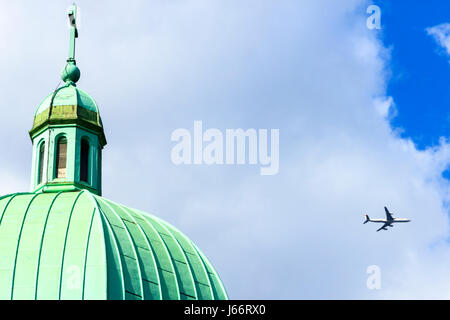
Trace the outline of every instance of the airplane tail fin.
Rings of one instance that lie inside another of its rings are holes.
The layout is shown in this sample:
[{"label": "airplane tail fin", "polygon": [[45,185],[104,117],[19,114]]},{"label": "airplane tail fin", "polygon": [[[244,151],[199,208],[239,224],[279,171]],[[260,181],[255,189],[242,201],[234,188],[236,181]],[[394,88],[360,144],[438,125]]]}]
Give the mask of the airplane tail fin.
[{"label": "airplane tail fin", "polygon": [[366,219],[363,224],[365,224],[370,221],[370,217],[366,214],[364,215]]}]

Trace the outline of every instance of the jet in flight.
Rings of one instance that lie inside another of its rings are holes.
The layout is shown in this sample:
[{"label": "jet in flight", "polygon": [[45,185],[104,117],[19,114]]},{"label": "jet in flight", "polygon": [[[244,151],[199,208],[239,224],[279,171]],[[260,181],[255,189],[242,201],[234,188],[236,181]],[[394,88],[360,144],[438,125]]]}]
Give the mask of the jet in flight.
[{"label": "jet in flight", "polygon": [[384,207],[386,214],[386,219],[370,219],[370,218],[367,214],[365,215],[366,219],[364,223],[370,222],[379,223],[383,223],[383,226],[377,230],[377,232],[381,230],[389,230],[385,227],[393,227],[394,222],[395,223],[404,223],[412,221],[408,219],[406,219],[396,218],[392,216],[392,213],[386,208],[388,207]]}]

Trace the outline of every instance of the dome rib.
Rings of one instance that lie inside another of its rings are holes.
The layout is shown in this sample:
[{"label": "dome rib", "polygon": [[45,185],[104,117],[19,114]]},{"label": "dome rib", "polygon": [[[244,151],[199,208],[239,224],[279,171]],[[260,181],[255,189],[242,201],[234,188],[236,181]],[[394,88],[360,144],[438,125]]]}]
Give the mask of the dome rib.
[{"label": "dome rib", "polygon": [[76,197],[73,204],[68,218],[64,241],[62,253],[61,265],[59,279],[58,299],[61,299],[62,283],[64,267],[65,258],[66,252],[67,242],[69,231],[70,226],[73,214],[75,208],[77,203],[81,196],[85,191],[83,189]]},{"label": "dome rib", "polygon": [[86,277],[87,263],[90,242],[92,229],[93,224],[97,208],[95,207],[91,216],[90,222],[89,224],[88,235],[85,247],[86,248],[84,257],[83,266],[83,273],[82,292],[82,300],[84,300],[85,296]]},{"label": "dome rib", "polygon": [[[180,291],[180,295],[181,294],[187,295],[186,296],[194,299],[198,299],[198,296],[193,276],[192,271],[184,251],[177,240],[173,235],[169,229],[167,228],[156,219],[154,219],[154,222],[158,225],[162,227],[164,231],[166,231],[170,237],[170,239],[174,241],[178,250],[179,253],[180,251],[184,260],[185,261],[181,261],[174,258],[172,254],[171,255],[172,259],[176,262],[180,262],[186,265],[189,275],[191,282],[186,281],[186,282],[182,280],[181,274],[180,277],[179,277],[181,281],[180,281],[183,285],[190,283],[194,291],[195,296],[189,295],[185,292]],[[177,268],[178,273],[180,274],[180,270],[179,272]],[[182,275],[186,276],[186,273]],[[175,252],[177,252],[176,249]]]},{"label": "dome rib", "polygon": [[[112,263],[107,259],[106,240],[109,236],[107,226],[104,224],[101,212],[93,198],[91,193],[87,192],[86,194],[89,201],[93,206],[94,213],[93,214],[88,237],[89,239],[89,244],[86,249],[86,253],[84,263],[84,269],[86,270],[83,277],[83,290],[82,299],[93,299],[97,300],[102,299],[108,299],[108,290],[110,290],[110,286],[108,286],[108,280],[107,266]],[[118,283],[122,286],[118,289],[119,295],[122,291],[123,285],[119,279]],[[121,277],[122,273],[121,271],[118,277]],[[124,299],[124,295],[122,295],[120,299]],[[111,262],[115,262],[113,258]],[[114,290],[117,287],[113,286]]]},{"label": "dome rib", "polygon": [[188,267],[185,260],[183,262],[182,251],[180,259],[180,250],[177,246],[174,239],[168,234],[163,231],[167,231],[157,222],[155,218],[147,216],[146,217],[152,225],[165,245],[168,251],[171,263],[173,267],[179,294],[179,299],[184,300],[191,298],[191,299],[195,299],[195,287],[191,278],[189,274],[186,274],[186,270]]},{"label": "dome rib", "polygon": [[[108,290],[107,295],[109,299],[117,300],[117,299],[121,300],[126,298],[125,291],[125,286],[124,269],[119,248],[118,244],[118,240],[113,232],[112,227],[102,210],[99,210],[100,212],[103,228],[107,228],[105,234],[108,238],[105,237],[106,247],[105,245],[106,252],[106,256],[108,256],[108,253],[113,253],[113,259],[108,260],[107,267],[108,286]],[[116,278],[120,278],[120,290],[116,290],[115,284]],[[122,292],[120,296],[116,298],[116,292],[118,291]],[[119,268],[111,268],[110,264],[113,263]],[[117,276],[115,272],[111,275],[111,271],[119,271]],[[111,246],[111,240],[114,244]],[[108,250],[108,246],[112,247]]]},{"label": "dome rib", "polygon": [[13,299],[14,295],[14,287],[15,279],[17,264],[17,260],[19,253],[19,248],[25,221],[31,205],[36,198],[37,198],[37,194],[32,197],[32,198],[29,202],[26,209],[21,223],[20,224],[20,229],[17,240],[16,249],[13,268],[12,272],[11,283],[11,299]]},{"label": "dome rib", "polygon": [[210,286],[212,300],[216,300],[220,299],[217,294],[216,294],[214,289],[215,285],[213,282],[211,277],[209,273],[201,256],[194,245],[193,244],[193,249],[194,249],[197,255],[202,263],[201,264],[206,274],[207,279]]},{"label": "dome rib", "polygon": [[[162,292],[159,274],[155,260],[155,257],[151,250],[150,244],[144,232],[131,213],[127,208],[121,207],[117,207],[118,210],[124,213],[126,217],[121,216],[124,220],[124,225],[126,225],[128,230],[132,236],[132,240],[134,245],[139,264],[141,268],[141,282],[143,290],[143,299],[147,299],[162,300]],[[153,275],[156,275],[156,279],[152,281]],[[157,293],[154,292],[155,286],[157,287]],[[146,250],[144,251],[138,249],[140,249]],[[150,268],[152,270],[146,270]]]},{"label": "dome rib", "polygon": [[[119,251],[121,251],[121,258],[124,263],[127,270],[126,274],[134,274],[136,273],[129,270],[137,270],[138,277],[130,277],[129,281],[124,282],[129,284],[128,289],[132,289],[127,291],[127,285],[125,285],[125,295],[128,294],[135,298],[144,299],[143,290],[141,266],[140,265],[135,248],[134,242],[126,225],[124,222],[122,217],[118,214],[116,209],[112,207],[109,203],[101,199],[100,201],[105,204],[108,209],[105,213],[109,219],[113,218],[111,214],[114,216],[114,220],[121,225],[117,225],[111,222],[111,227],[116,237],[120,238],[124,235],[120,235],[119,231],[122,230],[128,240],[129,241],[119,241]],[[135,287],[137,282],[138,288]],[[105,209],[102,206],[101,209]],[[133,260],[135,261],[128,261]]]},{"label": "dome rib", "polygon": [[84,295],[84,289],[86,284],[85,279],[86,276],[85,271],[87,268],[87,255],[89,254],[90,234],[96,213],[96,208],[88,201],[83,200],[88,196],[84,191],[76,201],[70,221],[67,230],[65,248],[62,264],[61,272],[60,293],[59,299],[82,299]]},{"label": "dome rib", "polygon": [[[192,267],[195,285],[199,294],[198,299],[214,299],[213,287],[204,264],[196,249],[194,247],[191,241],[185,240],[181,233],[176,227],[172,227],[172,234],[177,241],[179,242],[189,261],[189,265],[196,266],[196,268]],[[196,257],[197,261],[191,260],[194,258],[189,258],[191,255]],[[200,277],[203,277],[206,283],[201,281]],[[158,219],[161,223],[165,224],[165,222],[160,219]],[[209,294],[204,293],[205,288]],[[202,271],[198,270],[199,266]],[[205,287],[206,285],[207,289]]]},{"label": "dome rib", "polygon": [[7,195],[1,198],[0,199],[1,200],[5,199],[9,197],[9,200],[6,202],[4,207],[2,211],[2,215],[0,217],[0,227],[5,213],[9,205],[14,198],[20,194],[13,194],[11,195]]},{"label": "dome rib", "polygon": [[43,226],[42,230],[41,237],[39,244],[39,249],[37,262],[36,269],[35,287],[34,290],[34,299],[37,299],[37,293],[39,273],[40,262],[45,233],[49,216],[54,204],[56,200],[62,193],[63,192],[60,192],[56,194],[56,195],[53,199],[51,204],[47,212]]},{"label": "dome rib", "polygon": [[[109,253],[113,253],[113,259],[109,262],[112,262],[119,267],[117,276],[115,272],[111,274],[110,271],[116,271],[116,268],[111,268],[110,263],[107,263],[107,268],[106,272],[108,280],[108,290],[107,295],[109,299],[114,299],[114,300],[126,298],[124,271],[123,264],[117,238],[113,230],[110,222],[103,211],[101,210],[101,206],[98,200],[94,196],[93,194],[89,193],[91,200],[98,210],[102,221],[103,229],[109,232],[105,232],[105,240],[106,244],[105,248],[106,252],[105,253],[107,257]],[[117,291],[114,284],[115,278],[119,278],[121,283],[120,290],[121,294],[120,298],[116,297],[116,293]],[[113,243],[112,247],[111,244],[111,239]],[[109,245],[111,248],[107,249]],[[112,275],[111,277],[108,275]]]},{"label": "dome rib", "polygon": [[[181,299],[179,286],[171,256],[168,248],[161,236],[150,221],[146,219],[140,214],[134,210],[130,210],[134,217],[139,220],[143,221],[145,225],[142,227],[146,235],[147,240],[155,254],[155,262],[157,265],[161,287],[162,299],[173,299],[177,300]],[[150,235],[154,235],[154,239],[149,239]],[[169,289],[175,286],[175,290],[171,290]],[[156,246],[159,243],[161,247]],[[176,296],[173,296],[174,292]]]},{"label": "dome rib", "polygon": [[[12,195],[8,200],[8,203],[3,211],[0,223],[0,234],[2,235],[2,239],[0,239],[0,286],[4,289],[0,293],[0,299],[13,299],[13,289],[15,284],[14,275],[16,266],[19,242],[18,239],[23,226],[24,218],[28,211],[31,201],[36,196],[33,194],[25,194],[21,197]],[[8,213],[11,211],[18,211],[22,214],[11,217]]]},{"label": "dome rib", "polygon": [[203,254],[198,248],[195,244],[194,246],[196,250],[200,256],[203,263],[207,269],[213,288],[214,295],[217,300],[228,300],[228,296],[224,287],[217,273]]}]

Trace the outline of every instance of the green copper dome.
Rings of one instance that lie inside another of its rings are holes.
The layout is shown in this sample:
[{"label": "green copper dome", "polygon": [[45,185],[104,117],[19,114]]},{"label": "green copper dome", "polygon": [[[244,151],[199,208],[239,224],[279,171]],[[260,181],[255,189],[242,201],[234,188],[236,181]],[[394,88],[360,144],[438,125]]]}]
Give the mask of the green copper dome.
[{"label": "green copper dome", "polygon": [[50,125],[54,125],[75,124],[84,127],[100,134],[102,144],[106,145],[106,139],[104,134],[104,130],[98,107],[94,99],[86,92],[76,87],[74,83],[69,81],[63,86],[58,88],[41,102],[36,110],[32,128],[30,132],[31,139],[44,130]]},{"label": "green copper dome", "polygon": [[97,113],[99,113],[98,107],[94,99],[87,93],[73,85],[69,83],[59,88],[53,93],[49,94],[39,105],[36,111],[35,116],[36,116],[47,110],[52,106],[54,107],[59,106],[78,106],[90,111]]},{"label": "green copper dome", "polygon": [[155,216],[119,205],[86,191],[74,192],[15,194],[0,198],[0,299],[227,299],[227,295],[217,274],[207,259],[193,243],[177,229]]}]

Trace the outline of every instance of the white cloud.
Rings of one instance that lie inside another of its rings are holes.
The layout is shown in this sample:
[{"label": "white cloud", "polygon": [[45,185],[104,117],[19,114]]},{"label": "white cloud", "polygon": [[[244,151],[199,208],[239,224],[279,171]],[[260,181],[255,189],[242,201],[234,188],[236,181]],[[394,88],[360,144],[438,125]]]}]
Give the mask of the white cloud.
[{"label": "white cloud", "polygon": [[426,29],[427,33],[434,38],[437,43],[443,48],[445,49],[447,55],[450,55],[450,23],[444,23],[439,25],[432,27]]},{"label": "white cloud", "polygon": [[374,99],[374,106],[376,110],[381,116],[386,117],[391,116],[391,117],[396,115],[396,111],[394,102],[392,97],[384,97],[382,98],[378,98]]},{"label": "white cloud", "polygon": [[[410,140],[400,138],[390,126],[388,117],[395,98],[385,96],[390,53],[377,38],[378,31],[366,29],[365,1],[288,1],[284,2],[192,1],[170,3],[140,1],[130,9],[124,5],[109,6],[107,16],[101,3],[79,1],[83,14],[77,56],[82,75],[79,86],[92,94],[99,103],[109,142],[104,152],[104,195],[113,200],[157,214],[185,232],[213,262],[232,298],[398,298],[449,297],[447,284],[450,274],[448,235],[448,181],[441,177],[450,160],[449,144],[444,140],[435,148],[419,152]],[[0,160],[1,168],[28,168],[31,154],[26,134],[36,104],[53,89],[66,55],[65,5],[54,2],[47,7],[26,5],[11,22],[26,21],[27,28],[17,27],[18,38],[0,57],[0,64],[6,68],[9,81],[1,80],[0,93],[14,109],[5,109],[0,128],[0,143],[14,141],[9,156]],[[280,170],[277,176],[260,176],[257,166],[174,166],[170,158],[170,133],[177,128],[189,128],[195,120],[202,120],[205,128],[280,128]],[[410,224],[396,226],[387,232],[375,233],[376,225],[362,225],[363,213],[382,218],[384,204],[399,215],[413,219]],[[382,269],[382,290],[372,292],[366,288],[367,266],[377,264]],[[13,55],[29,47],[36,48],[31,64],[22,56]],[[42,20],[26,18],[50,13],[58,18]],[[27,81],[26,94],[14,83]],[[30,36],[27,30],[42,31],[39,38]]]}]

